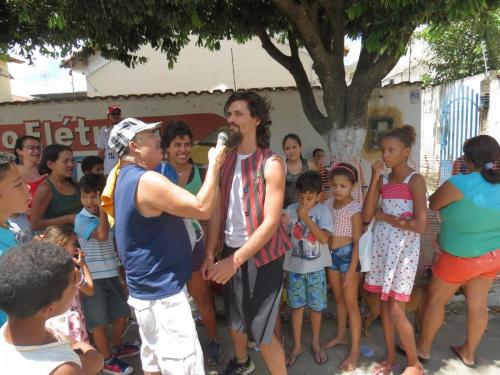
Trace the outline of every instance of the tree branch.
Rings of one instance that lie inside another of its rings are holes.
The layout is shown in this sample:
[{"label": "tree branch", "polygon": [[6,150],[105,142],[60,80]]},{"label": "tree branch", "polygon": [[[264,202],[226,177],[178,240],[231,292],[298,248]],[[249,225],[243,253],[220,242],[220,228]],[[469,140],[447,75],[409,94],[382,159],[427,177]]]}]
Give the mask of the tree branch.
[{"label": "tree branch", "polygon": [[263,49],[276,61],[288,70],[290,71],[291,67],[291,57],[285,54],[274,45],[267,33],[264,27],[258,20],[254,19],[252,23],[253,28],[256,34],[259,38],[262,44]]},{"label": "tree branch", "polygon": [[322,114],[318,107],[314,96],[313,89],[310,84],[307,74],[300,59],[299,50],[296,38],[292,31],[288,35],[291,56],[288,56],[279,50],[274,44],[265,30],[263,26],[258,20],[254,19],[252,23],[254,31],[261,41],[263,49],[276,61],[289,71],[295,81],[305,115],[317,131],[322,134],[328,130],[328,118]]},{"label": "tree branch", "polygon": [[345,9],[345,5],[343,0],[322,0],[322,3],[327,15],[332,32],[333,36],[333,54],[336,64],[343,66],[344,51],[345,23],[344,17]]},{"label": "tree branch", "polygon": [[294,27],[305,47],[308,51],[312,58],[317,64],[317,69],[316,71],[321,80],[327,74],[332,62],[329,54],[325,49],[319,34],[314,29],[306,8],[293,0],[271,0],[275,5],[283,14]]}]

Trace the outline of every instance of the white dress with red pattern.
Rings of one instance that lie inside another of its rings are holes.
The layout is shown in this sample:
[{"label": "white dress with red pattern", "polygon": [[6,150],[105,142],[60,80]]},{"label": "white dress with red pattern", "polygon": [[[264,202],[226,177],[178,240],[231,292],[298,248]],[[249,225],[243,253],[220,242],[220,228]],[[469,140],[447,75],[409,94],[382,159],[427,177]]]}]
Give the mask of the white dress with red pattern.
[{"label": "white dress with red pattern", "polygon": [[[373,231],[374,238],[370,272],[365,277],[364,289],[370,292],[379,293],[381,300],[387,301],[389,297],[399,301],[409,302],[419,261],[420,241],[420,234],[397,228],[383,221],[376,221]],[[388,177],[384,176],[381,188],[382,208],[384,213],[399,217],[413,217],[413,197],[409,183],[410,179],[417,172],[412,172],[401,184],[388,184]]]}]

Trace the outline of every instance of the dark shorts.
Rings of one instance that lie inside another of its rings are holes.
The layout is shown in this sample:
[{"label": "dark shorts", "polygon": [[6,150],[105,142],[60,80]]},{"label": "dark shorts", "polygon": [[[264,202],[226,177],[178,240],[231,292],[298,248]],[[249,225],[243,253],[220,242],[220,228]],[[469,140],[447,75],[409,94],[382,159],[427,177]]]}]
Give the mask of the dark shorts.
[{"label": "dark shorts", "polygon": [[82,300],[82,306],[86,322],[87,329],[90,331],[97,327],[105,326],[108,323],[117,319],[130,316],[130,310],[128,304],[118,277],[98,279],[93,281],[94,287],[94,294],[91,296],[85,296]]},{"label": "dark shorts", "polygon": [[[237,272],[224,287],[224,301],[228,325],[234,330],[248,335],[248,339],[255,342],[258,347],[262,343],[267,344],[271,343],[272,337],[281,299],[283,280],[283,260],[280,258],[260,267],[256,266],[253,257],[241,266]],[[237,249],[224,246],[222,257],[224,258],[234,253]]]},{"label": "dark shorts", "polygon": [[205,257],[205,243],[203,239],[196,243],[192,252],[192,272],[195,272],[200,271],[202,265]]},{"label": "dark shorts", "polygon": [[[330,250],[332,261],[332,265],[330,269],[336,271],[343,273],[347,272],[350,266],[352,260],[353,244],[350,244],[336,249]],[[361,269],[359,264],[359,262],[355,272],[360,272]]]}]

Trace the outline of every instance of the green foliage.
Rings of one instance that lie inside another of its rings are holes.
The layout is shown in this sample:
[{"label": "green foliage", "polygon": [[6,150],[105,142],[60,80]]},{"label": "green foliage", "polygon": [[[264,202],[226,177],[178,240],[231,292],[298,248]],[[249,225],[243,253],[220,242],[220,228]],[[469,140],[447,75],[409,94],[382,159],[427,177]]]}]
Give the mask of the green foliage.
[{"label": "green foliage", "polygon": [[[170,67],[174,64],[180,51],[194,36],[198,45],[213,50],[219,49],[221,40],[232,39],[242,44],[255,36],[259,37],[265,50],[292,74],[296,82],[306,116],[320,134],[327,135],[334,126],[366,126],[365,115],[370,94],[406,50],[408,41],[416,27],[423,24],[443,25],[449,22],[460,22],[498,5],[500,0],[320,0],[8,0],[0,2],[0,54],[7,54],[12,48],[29,59],[37,48],[44,54],[67,56],[77,50],[84,56],[98,49],[105,58],[119,60],[131,67],[146,60],[137,53],[142,46],[149,44],[165,53]],[[320,111],[311,89],[308,77],[299,59],[297,49],[302,47],[309,52],[324,93],[323,102],[326,111]],[[351,85],[347,88],[343,62],[345,37],[360,40],[362,45],[359,61]],[[291,53],[285,54],[275,47],[276,42],[289,45]],[[499,40],[484,38],[493,44]],[[477,56],[476,46],[471,54]]]},{"label": "green foliage", "polygon": [[431,55],[427,62],[432,74],[425,75],[422,80],[425,87],[438,85],[485,72],[485,62],[482,52],[486,52],[487,60],[487,65],[490,70],[500,70],[500,9],[490,11],[482,12],[477,16],[460,21],[430,26],[421,32],[420,36],[429,44]]}]

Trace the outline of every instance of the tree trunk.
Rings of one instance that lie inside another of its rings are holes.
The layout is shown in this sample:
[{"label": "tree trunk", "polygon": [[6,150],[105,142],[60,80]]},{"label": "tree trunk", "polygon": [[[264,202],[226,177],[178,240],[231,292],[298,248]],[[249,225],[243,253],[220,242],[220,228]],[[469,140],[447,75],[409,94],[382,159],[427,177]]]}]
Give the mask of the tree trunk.
[{"label": "tree trunk", "polygon": [[338,162],[345,162],[352,163],[360,159],[365,138],[366,132],[366,128],[362,127],[344,127],[342,128],[333,128],[325,134],[324,133],[323,137],[328,145],[333,161]]}]

